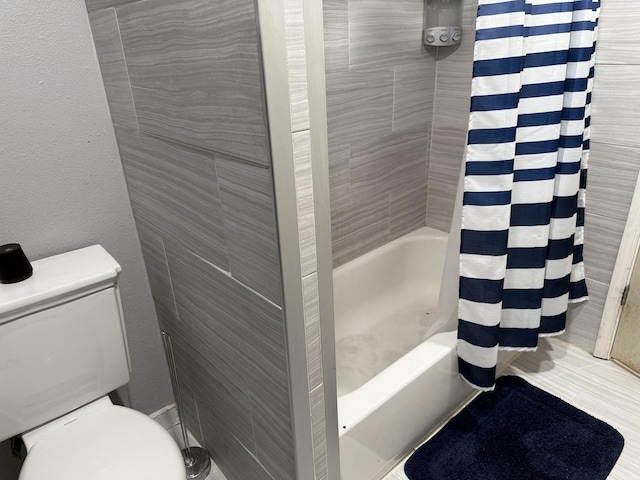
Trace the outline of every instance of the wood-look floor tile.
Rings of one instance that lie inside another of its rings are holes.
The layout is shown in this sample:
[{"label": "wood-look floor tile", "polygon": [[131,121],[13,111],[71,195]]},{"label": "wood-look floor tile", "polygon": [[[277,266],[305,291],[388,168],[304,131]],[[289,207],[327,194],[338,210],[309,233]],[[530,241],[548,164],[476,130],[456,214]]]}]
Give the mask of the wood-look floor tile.
[{"label": "wood-look floor tile", "polygon": [[[544,348],[540,348],[537,352],[525,352],[510,366],[505,374],[516,374],[533,384],[602,420],[618,430],[625,438],[625,446],[621,455],[608,478],[612,480],[628,480],[636,478],[640,468],[640,390],[640,378],[612,362],[594,358],[589,353],[555,338],[543,340]],[[385,480],[405,480],[403,460]]]}]

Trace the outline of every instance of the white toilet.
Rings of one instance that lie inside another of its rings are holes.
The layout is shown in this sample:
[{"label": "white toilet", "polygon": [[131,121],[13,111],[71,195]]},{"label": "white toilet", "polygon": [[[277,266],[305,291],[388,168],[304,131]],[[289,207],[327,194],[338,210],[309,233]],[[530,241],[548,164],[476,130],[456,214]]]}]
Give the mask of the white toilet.
[{"label": "white toilet", "polygon": [[129,382],[130,366],[118,286],[120,266],[100,245],[33,262],[33,277],[19,283],[0,285],[0,441],[21,434],[28,451],[19,480],[185,480],[186,474],[180,449],[168,433],[156,422],[140,412],[112,404],[107,394]]}]

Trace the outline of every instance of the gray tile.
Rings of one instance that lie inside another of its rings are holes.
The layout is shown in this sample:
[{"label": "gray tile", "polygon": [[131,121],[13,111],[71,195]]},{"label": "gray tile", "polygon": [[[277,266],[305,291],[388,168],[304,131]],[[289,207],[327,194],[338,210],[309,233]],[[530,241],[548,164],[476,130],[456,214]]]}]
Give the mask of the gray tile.
[{"label": "gray tile", "polygon": [[206,351],[206,358],[215,352],[227,365],[240,373],[247,381],[250,388],[256,385],[264,385],[266,391],[273,390],[288,392],[288,381],[283,313],[281,309],[253,292],[224,272],[176,244],[167,242],[165,246],[180,320],[192,330],[187,330],[192,336],[184,340],[199,344],[197,351]]},{"label": "gray tile", "polygon": [[376,71],[360,72],[347,72],[327,73],[326,77],[327,89],[327,111],[329,143],[333,145],[344,144],[369,138],[374,138],[391,133],[393,104],[393,69],[381,69]]},{"label": "gray tile", "polygon": [[[437,93],[434,105],[434,125],[455,125],[462,129],[467,129],[469,120],[472,74],[473,59],[456,55],[438,61],[438,72],[436,89]],[[434,141],[438,141],[436,136]]]},{"label": "gray tile", "polygon": [[389,242],[389,200],[388,196],[379,197],[372,201],[360,204],[352,204],[349,209],[332,213],[332,239],[334,268]]},{"label": "gray tile", "polygon": [[126,3],[130,3],[136,0],[84,0],[88,11],[91,11],[114,6],[121,5]]},{"label": "gray tile", "polygon": [[424,0],[405,0],[401,2],[393,0],[348,0],[349,14],[349,42],[350,68],[354,69],[366,67],[395,65],[422,61],[431,54],[423,45],[422,37],[424,10]]},{"label": "gray tile", "polygon": [[595,72],[593,95],[591,131],[591,141],[623,146],[640,147],[640,137],[637,133],[637,127],[640,116],[640,96],[629,94],[629,86],[640,84],[640,65],[597,65]]},{"label": "gray tile", "polygon": [[119,7],[117,11],[122,39],[140,127],[143,131],[267,165],[269,156],[265,121],[255,8],[253,0],[218,1],[214,2],[199,0],[156,0],[137,2]]},{"label": "gray tile", "polygon": [[[255,452],[255,440],[251,416],[251,408],[246,381],[229,368],[225,368],[225,363],[217,356],[211,356],[205,351],[196,349],[192,343],[185,341],[179,333],[172,333],[172,341],[176,363],[177,375],[186,386],[195,393],[198,399],[198,411],[205,410],[214,415],[219,419],[225,429],[233,434],[250,451]],[[235,379],[230,376],[230,371],[235,375]],[[207,332],[203,327],[200,331]]]},{"label": "gray tile", "polygon": [[323,7],[324,33],[325,59],[326,73],[334,73],[340,71],[347,71],[349,68],[349,43],[348,20],[348,5],[347,0],[323,0]]},{"label": "gray tile", "polygon": [[589,352],[593,352],[601,321],[604,305],[608,291],[609,285],[587,278],[587,285],[589,293],[589,301],[569,306],[568,318],[566,331],[560,338]]},{"label": "gray tile", "polygon": [[[228,480],[275,480],[278,478],[269,474],[256,458],[230,431],[226,430],[220,420],[213,414],[205,409],[200,409],[200,418],[204,440],[204,446],[208,449],[217,465]],[[198,403],[201,399],[197,398]]]},{"label": "gray tile", "polygon": [[232,275],[238,280],[266,297],[278,305],[282,304],[281,276],[271,174],[269,169],[228,159],[217,154],[216,159],[216,167],[227,232],[229,260]]},{"label": "gray tile", "polygon": [[304,310],[305,334],[306,349],[309,390],[313,390],[323,383],[323,378],[321,340],[318,283],[317,274],[314,273],[302,279]]},{"label": "gray tile", "polygon": [[394,67],[393,119],[392,128],[393,132],[411,131],[418,130],[425,132],[432,119],[435,89],[436,63],[434,58],[424,62],[415,64],[399,65]]},{"label": "gray tile", "polygon": [[601,3],[601,8],[598,31],[596,64],[640,64],[640,52],[637,41],[630,40],[638,38],[636,26],[640,23],[640,5],[622,0],[608,0]]},{"label": "gray tile", "polygon": [[337,213],[350,208],[350,184],[349,161],[349,145],[330,146],[328,155],[329,157],[330,193],[330,208],[333,219]]},{"label": "gray tile", "polygon": [[417,185],[404,191],[393,192],[390,197],[390,240],[394,239],[420,228],[426,225],[427,191],[426,177],[422,185]]},{"label": "gray tile", "polygon": [[256,439],[257,458],[264,467],[275,478],[279,480],[295,480],[296,476],[292,422],[288,400],[288,391],[279,403],[270,394],[274,391],[270,391],[266,396],[264,391],[252,392],[251,396],[252,414]]},{"label": "gray tile", "polygon": [[89,13],[89,18],[94,42],[106,93],[111,113],[113,124],[138,129],[137,117],[121,40],[115,9],[109,8],[104,10]]},{"label": "gray tile", "polygon": [[144,258],[145,265],[153,298],[156,306],[156,310],[160,321],[165,324],[175,324],[178,320],[176,306],[167,263],[165,254],[163,241],[160,235],[152,227],[142,220],[138,218],[136,224]]},{"label": "gray tile", "polygon": [[199,255],[224,269],[229,269],[226,248],[226,238],[213,156],[209,154],[121,128],[115,128],[135,217],[153,226],[162,236],[180,242]]},{"label": "gray tile", "polygon": [[466,127],[463,129],[456,125],[446,125],[443,121],[434,125],[433,130],[429,166],[427,213],[427,226],[445,231],[449,231],[455,203],[459,173],[463,163],[463,157],[466,140]]},{"label": "gray tile", "polygon": [[293,147],[294,157],[298,220],[298,226],[302,274],[303,277],[317,270],[314,206],[311,155],[310,131],[293,133]]},{"label": "gray tile", "polygon": [[314,460],[315,480],[328,480],[327,450],[326,435],[325,407],[324,398],[324,386],[320,385],[310,392],[311,417]]},{"label": "gray tile", "polygon": [[640,149],[622,147],[596,142],[591,142],[591,149],[589,159],[587,189],[587,203],[586,208],[587,212],[626,222],[640,166]]},{"label": "gray tile", "polygon": [[585,224],[584,257],[586,274],[589,278],[608,285],[610,282],[625,224],[623,221],[597,215],[587,213],[585,216]]},{"label": "gray tile", "polygon": [[378,196],[405,190],[417,182],[424,183],[426,177],[427,132],[417,132],[404,134],[392,134],[372,140],[353,142],[350,146],[350,194],[352,203],[364,203]]},{"label": "gray tile", "polygon": [[304,21],[302,7],[302,0],[285,0],[284,4],[285,20],[285,31],[287,46],[287,56],[288,60],[291,120],[293,132],[298,132],[309,128],[309,110],[307,88],[306,63],[304,28]]},{"label": "gray tile", "polygon": [[[202,431],[199,418],[197,402],[194,394],[181,378],[178,379],[183,408],[182,409],[182,415],[189,433],[202,445],[203,439]],[[184,441],[181,434],[178,437],[177,441],[181,448],[184,448]]]}]

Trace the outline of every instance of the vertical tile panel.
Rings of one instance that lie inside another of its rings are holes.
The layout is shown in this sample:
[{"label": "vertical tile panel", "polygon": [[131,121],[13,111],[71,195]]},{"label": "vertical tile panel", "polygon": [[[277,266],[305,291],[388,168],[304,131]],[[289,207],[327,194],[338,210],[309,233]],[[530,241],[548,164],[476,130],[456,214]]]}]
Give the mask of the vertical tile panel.
[{"label": "vertical tile panel", "polygon": [[348,0],[349,14],[349,40],[350,68],[363,68],[377,66],[395,65],[405,63],[419,62],[429,55],[427,48],[423,46],[422,37],[424,10],[424,0]]},{"label": "vertical tile panel", "polygon": [[224,272],[174,243],[167,242],[165,246],[180,320],[195,328],[202,328],[201,336],[208,335],[206,344],[245,377],[251,384],[255,381],[282,387],[287,390],[287,369],[283,312],[280,308],[254,292]]},{"label": "vertical tile panel", "polygon": [[163,241],[161,237],[152,227],[147,225],[144,221],[137,219],[136,223],[152,295],[156,308],[159,321],[164,325],[177,323],[178,317],[165,254]]},{"label": "vertical tile panel", "polygon": [[445,231],[449,231],[454,208],[459,174],[462,167],[466,132],[466,126],[463,130],[457,125],[447,125],[442,122],[436,122],[433,129],[433,138],[429,160],[429,176],[427,210],[427,226]]},{"label": "vertical tile panel", "polygon": [[373,140],[354,142],[350,144],[350,191],[352,203],[362,203],[380,195],[385,195],[393,191],[405,190],[416,183],[426,184],[426,169],[427,139],[426,132],[416,132],[409,134],[393,134]]},{"label": "vertical tile panel", "polygon": [[464,0],[463,11],[463,38],[460,46],[442,47],[438,49],[438,69],[436,81],[436,92],[429,162],[429,176],[426,226],[448,231],[450,227],[455,201],[459,172],[462,165],[469,116],[473,55],[475,39],[475,23],[477,8],[477,0]]},{"label": "vertical tile panel", "polygon": [[412,64],[394,66],[393,114],[392,131],[397,132],[420,130],[426,137],[428,127],[432,119],[434,96],[434,90],[436,70],[435,58],[427,57],[424,62]]},{"label": "vertical tile panel", "polygon": [[197,351],[193,345],[184,341],[182,336],[178,334],[172,334],[172,340],[178,376],[186,386],[198,396],[200,409],[210,412],[218,418],[226,430],[231,432],[250,451],[255,452],[255,442],[254,431],[251,416],[251,409],[246,380],[229,368],[225,368],[223,362],[220,369],[215,357],[205,356],[203,350]]},{"label": "vertical tile panel", "polygon": [[568,318],[566,331],[560,338],[572,344],[591,352],[593,352],[598,331],[602,317],[603,310],[609,285],[587,278],[587,285],[589,292],[589,300],[580,304],[569,306]]},{"label": "vertical tile panel", "polygon": [[372,138],[391,133],[393,104],[393,70],[389,68],[366,72],[345,72],[327,73],[326,77],[327,87],[327,109],[329,144],[334,145],[343,144],[367,138]]},{"label": "vertical tile panel", "polygon": [[624,146],[640,147],[640,137],[637,133],[640,107],[640,95],[630,94],[629,86],[640,84],[640,65],[611,65],[601,64],[596,67],[594,83],[592,110],[591,135],[592,141]]},{"label": "vertical tile panel", "polygon": [[232,275],[241,282],[255,290],[277,304],[282,306],[282,290],[274,205],[271,173],[269,169],[233,160],[217,155],[215,160],[228,240],[229,263]]},{"label": "vertical tile panel", "polygon": [[290,103],[292,131],[298,132],[309,128],[309,119],[306,68],[306,59],[304,39],[304,21],[301,0],[285,0],[284,6],[285,12],[285,22],[289,76]]},{"label": "vertical tile panel", "polygon": [[390,199],[390,210],[389,214],[390,220],[390,241],[425,226],[426,221],[427,186],[426,181],[421,184],[403,191],[392,192]]},{"label": "vertical tile panel", "polygon": [[313,390],[323,383],[320,321],[318,290],[318,283],[317,274],[314,273],[302,279],[303,285],[304,309],[305,332],[308,376],[309,391]]},{"label": "vertical tile panel", "polygon": [[308,131],[293,133],[293,145],[295,169],[296,189],[298,208],[298,227],[299,233],[302,276],[306,276],[317,270],[315,239],[315,225],[311,157],[310,132]]},{"label": "vertical tile panel", "polygon": [[386,195],[361,204],[352,204],[348,210],[337,212],[332,220],[333,225],[332,230],[333,257],[334,268],[380,246],[389,242],[389,197]]},{"label": "vertical tile panel", "polygon": [[199,150],[195,150],[122,128],[115,128],[135,217],[154,227],[165,238],[169,238],[181,243],[194,252],[223,269],[229,269],[226,247],[227,239],[223,217],[213,156]]},{"label": "vertical tile panel", "polygon": [[254,0],[220,0],[215,2],[200,0],[154,0],[131,3],[117,8],[121,35],[140,127],[143,131],[267,165],[269,161],[267,135],[262,101],[263,96]]},{"label": "vertical tile panel", "polygon": [[589,158],[587,188],[587,212],[613,219],[626,222],[640,166],[640,149],[629,148],[595,142],[591,142],[591,149]]},{"label": "vertical tile panel", "polygon": [[113,124],[134,129],[138,129],[137,117],[126,65],[115,9],[109,8],[104,10],[93,12],[89,15],[92,33],[112,118]]},{"label": "vertical tile panel", "polygon": [[293,435],[288,390],[283,390],[283,395],[277,398],[273,389],[256,389],[252,388],[250,393],[252,412],[256,442],[257,457],[260,462],[273,477],[279,480],[295,480],[296,476]]},{"label": "vertical tile panel", "polygon": [[624,229],[625,223],[611,218],[586,213],[585,218],[585,229],[584,254],[586,274],[591,279],[608,285],[610,282],[619,247]]},{"label": "vertical tile panel", "polygon": [[347,71],[349,68],[349,48],[348,15],[348,7],[347,0],[323,0],[323,9],[325,53],[325,57],[326,73],[333,73],[339,71]]},{"label": "vertical tile panel", "polygon": [[599,24],[596,58],[597,64],[625,64],[640,65],[640,51],[637,30],[637,26],[640,22],[640,8],[637,3],[623,0],[607,0],[601,3],[601,12]]},{"label": "vertical tile panel", "polygon": [[349,162],[350,150],[348,145],[340,145],[331,147],[330,145],[328,155],[329,159],[330,193],[330,207],[332,219],[332,227],[334,224],[334,220],[340,213],[350,209],[350,183]]},{"label": "vertical tile panel", "polygon": [[314,467],[315,471],[315,480],[328,480],[326,437],[325,409],[323,385],[320,385],[310,392],[311,415],[313,443],[315,463]]},{"label": "vertical tile panel", "polygon": [[[242,445],[231,431],[226,430],[217,417],[204,409],[200,409],[200,419],[203,431],[204,444],[211,454],[216,464],[229,480],[281,480],[271,475],[260,463],[257,458]],[[201,400],[196,396],[196,400],[199,404]]]}]

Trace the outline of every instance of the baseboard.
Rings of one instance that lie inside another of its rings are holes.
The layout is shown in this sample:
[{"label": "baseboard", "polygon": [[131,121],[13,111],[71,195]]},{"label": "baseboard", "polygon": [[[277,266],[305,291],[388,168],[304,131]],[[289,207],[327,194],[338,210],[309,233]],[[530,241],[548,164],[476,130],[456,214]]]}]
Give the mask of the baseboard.
[{"label": "baseboard", "polygon": [[169,430],[175,426],[179,425],[179,418],[177,409],[175,404],[170,404],[151,414],[149,416],[165,428],[165,430]]}]

